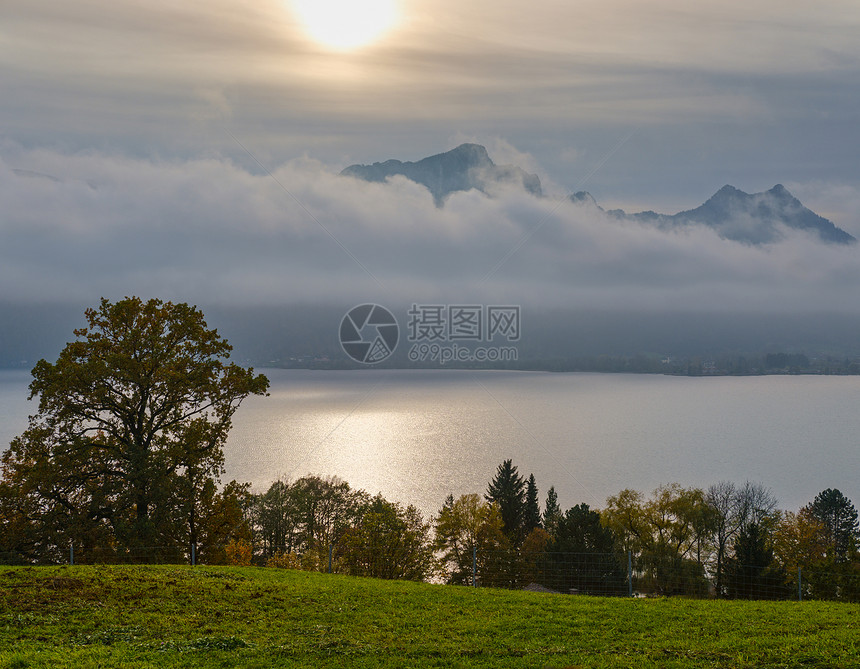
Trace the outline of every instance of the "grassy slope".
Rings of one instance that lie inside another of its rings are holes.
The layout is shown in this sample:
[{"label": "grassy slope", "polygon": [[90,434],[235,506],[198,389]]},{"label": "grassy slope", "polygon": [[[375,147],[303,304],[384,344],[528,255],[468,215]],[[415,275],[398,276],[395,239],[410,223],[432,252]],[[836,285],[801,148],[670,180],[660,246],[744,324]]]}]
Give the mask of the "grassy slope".
[{"label": "grassy slope", "polygon": [[390,582],[263,568],[146,566],[84,566],[78,567],[0,568],[0,667],[138,667],[401,666],[536,667],[602,666],[630,667],[860,666],[860,606],[842,604],[603,599]]}]

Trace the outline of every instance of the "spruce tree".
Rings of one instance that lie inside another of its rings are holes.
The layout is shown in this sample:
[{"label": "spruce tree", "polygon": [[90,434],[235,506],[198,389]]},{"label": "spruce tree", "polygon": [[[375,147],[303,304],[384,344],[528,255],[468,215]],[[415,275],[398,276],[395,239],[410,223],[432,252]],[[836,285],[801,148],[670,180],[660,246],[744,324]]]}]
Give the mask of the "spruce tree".
[{"label": "spruce tree", "polygon": [[553,485],[548,490],[542,519],[544,529],[551,535],[555,535],[558,525],[562,518],[562,512],[558,502],[557,494]]},{"label": "spruce tree", "polygon": [[559,592],[577,592],[604,595],[615,595],[626,594],[626,571],[614,555],[616,540],[613,530],[601,524],[600,514],[584,503],[571,508],[563,515],[559,512],[555,525],[555,533],[552,542],[548,544],[543,562],[542,583]]},{"label": "spruce tree", "polygon": [[518,545],[524,537],[524,531],[526,512],[526,496],[525,492],[526,484],[523,478],[519,474],[516,466],[512,465],[512,460],[508,459],[498,466],[497,473],[489,485],[485,498],[488,502],[496,503],[503,521],[504,533],[514,545]]},{"label": "spruce tree", "polygon": [[526,486],[525,516],[524,529],[526,536],[533,530],[542,526],[540,509],[538,498],[538,490],[536,484],[534,475],[530,473]]},{"label": "spruce tree", "polygon": [[730,598],[747,599],[779,599],[788,595],[785,572],[774,560],[774,554],[767,534],[763,527],[754,522],[741,529],[734,543],[732,556],[727,560],[725,582],[727,594]]},{"label": "spruce tree", "polygon": [[808,507],[814,517],[825,526],[828,546],[828,552],[836,562],[845,562],[849,557],[851,552],[856,546],[860,533],[858,533],[858,513],[851,501],[847,498],[837,489],[826,489],[818,494],[815,499]]}]

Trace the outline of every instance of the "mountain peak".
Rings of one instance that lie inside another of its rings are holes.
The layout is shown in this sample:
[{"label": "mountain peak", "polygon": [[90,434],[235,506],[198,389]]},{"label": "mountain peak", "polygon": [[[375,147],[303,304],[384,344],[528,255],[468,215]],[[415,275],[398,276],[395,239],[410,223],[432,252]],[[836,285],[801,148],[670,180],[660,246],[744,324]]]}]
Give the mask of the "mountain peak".
[{"label": "mountain peak", "polygon": [[795,197],[781,184],[775,184],[767,193],[777,198],[786,200],[797,201]]},{"label": "mountain peak", "polygon": [[[816,234],[823,243],[852,244],[858,240],[831,222],[808,209],[781,184],[777,184],[768,191],[750,194],[730,185],[723,186],[703,204],[696,208],[669,215],[649,211],[628,214],[622,210],[611,210],[606,213],[616,218],[635,220],[644,224],[655,225],[663,229],[675,229],[693,225],[702,225],[712,228],[722,238],[754,245],[771,243],[783,239],[786,229],[802,230]],[[585,201],[581,194],[577,193],[569,198],[575,202]]]},{"label": "mountain peak", "polygon": [[596,203],[594,197],[587,191],[579,191],[570,195],[569,198],[571,201],[576,202]]},{"label": "mountain peak", "polygon": [[516,186],[534,195],[540,196],[542,192],[539,178],[513,165],[496,165],[491,159],[485,147],[478,144],[464,143],[449,151],[428,157],[415,162],[402,162],[394,159],[370,165],[352,165],[342,170],[341,175],[354,177],[373,182],[383,182],[391,176],[400,175],[429,188],[438,207],[452,192],[476,189],[485,193],[493,192],[506,185]]},{"label": "mountain peak", "polygon": [[822,241],[843,244],[849,244],[857,241],[854,237],[827,220],[808,209],[781,184],[777,184],[769,190],[761,193],[749,194],[727,184],[701,206],[695,209],[681,212],[670,217],[679,222],[705,224],[715,229],[726,238],[753,244],[767,243],[779,240],[783,235],[783,228],[805,230],[816,233]]},{"label": "mountain peak", "polygon": [[[487,150],[483,145],[471,143],[464,143],[446,153],[469,160],[477,164],[493,164]],[[441,156],[446,154],[436,154]]]},{"label": "mountain peak", "polygon": [[727,184],[722,187],[707,200],[705,204],[710,204],[720,206],[725,206],[729,203],[736,201],[740,199],[749,197],[749,194],[731,185]]},{"label": "mountain peak", "polygon": [[764,195],[768,195],[781,200],[787,200],[796,201],[796,198],[781,184],[777,184],[764,193],[750,194],[735,187],[727,184],[717,191],[709,200],[719,200],[749,198],[760,197]]}]

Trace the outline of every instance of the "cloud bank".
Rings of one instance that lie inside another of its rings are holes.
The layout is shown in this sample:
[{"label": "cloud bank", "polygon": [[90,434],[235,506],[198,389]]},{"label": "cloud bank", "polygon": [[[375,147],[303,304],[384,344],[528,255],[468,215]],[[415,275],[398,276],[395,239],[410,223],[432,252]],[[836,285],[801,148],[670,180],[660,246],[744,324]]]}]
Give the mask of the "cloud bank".
[{"label": "cloud bank", "polygon": [[[96,152],[69,154],[45,149],[29,150],[7,145],[0,164],[0,300],[7,302],[93,302],[103,295],[114,298],[132,294],[201,303],[232,305],[261,304],[439,301],[496,301],[541,307],[703,311],[856,312],[860,306],[860,255],[855,247],[826,246],[801,233],[785,231],[783,241],[759,248],[724,240],[703,226],[672,232],[606,216],[591,207],[506,189],[492,199],[479,192],[456,193],[439,209],[426,189],[401,177],[378,185],[344,177],[319,162],[303,158],[280,166],[269,174],[251,172],[223,158],[159,162]],[[836,188],[843,204],[860,202],[857,189]]]}]

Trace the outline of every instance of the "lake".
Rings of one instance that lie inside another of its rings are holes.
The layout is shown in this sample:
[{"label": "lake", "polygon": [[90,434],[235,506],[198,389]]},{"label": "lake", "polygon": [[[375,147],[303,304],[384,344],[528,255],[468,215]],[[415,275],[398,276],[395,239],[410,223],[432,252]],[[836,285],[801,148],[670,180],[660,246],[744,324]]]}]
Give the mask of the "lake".
[{"label": "lake", "polygon": [[[237,414],[226,449],[227,477],[250,482],[260,491],[278,477],[294,479],[306,474],[337,475],[356,487],[405,503],[413,503],[427,514],[437,511],[448,494],[483,493],[499,462],[510,457],[524,475],[534,472],[543,503],[548,486],[555,485],[563,508],[582,502],[601,508],[607,496],[629,487],[648,492],[661,483],[673,482],[704,487],[720,480],[759,481],[772,488],[782,508],[794,511],[827,487],[838,488],[856,504],[860,503],[860,377],[791,376],[690,378],[650,375],[434,370],[387,370],[329,371],[269,369],[270,397],[247,399]],[[26,426],[27,414],[37,408],[26,400],[28,373],[5,371],[0,373],[0,443],[5,444]]]}]

